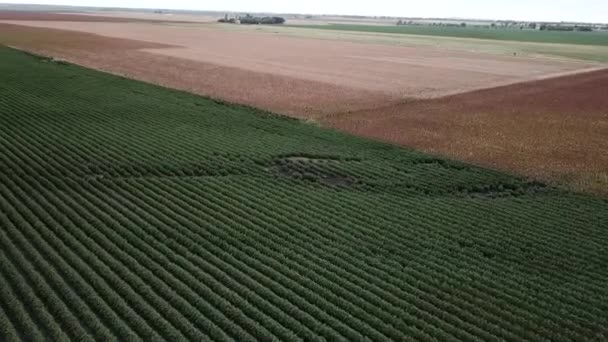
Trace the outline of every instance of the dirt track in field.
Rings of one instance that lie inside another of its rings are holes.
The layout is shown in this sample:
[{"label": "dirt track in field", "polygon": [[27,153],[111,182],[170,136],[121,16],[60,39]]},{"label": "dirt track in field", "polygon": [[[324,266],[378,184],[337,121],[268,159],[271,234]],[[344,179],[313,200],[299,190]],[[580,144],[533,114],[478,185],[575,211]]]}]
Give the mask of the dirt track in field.
[{"label": "dirt track in field", "polygon": [[[383,76],[371,75],[367,79],[341,74],[349,68],[341,69],[331,57],[340,54],[339,50],[307,55],[300,50],[289,49],[275,57],[265,55],[266,45],[250,50],[268,58],[268,64],[251,62],[247,55],[240,56],[237,50],[216,49],[214,53],[191,47],[184,50],[181,39],[169,39],[175,32],[162,39],[143,41],[137,32],[130,35],[139,39],[121,39],[74,31],[0,24],[0,43],[66,59],[82,65],[120,74],[150,82],[303,118],[313,118],[320,123],[357,134],[399,144],[481,165],[566,184],[576,189],[608,194],[608,97],[604,94],[608,86],[608,71],[599,71],[554,79],[540,80],[432,99],[410,99],[411,95],[429,96],[429,92],[408,93],[407,84],[427,82],[445,83],[443,90],[460,91],[465,88],[475,89],[483,84],[488,87],[499,83],[479,81],[512,72],[498,68],[512,66],[510,57],[484,56],[486,62],[452,56],[452,70],[446,70],[439,65],[440,58],[407,63],[408,72],[420,68],[420,73],[408,78],[397,72],[392,76],[390,70],[404,63],[397,57],[386,57],[386,46],[364,45],[366,60],[378,59],[370,65],[383,64],[391,65]],[[568,62],[519,60],[522,65],[521,80],[571,72],[587,65]],[[309,50],[321,43],[311,39],[269,36],[270,42],[292,40]],[[208,39],[215,46],[237,34],[243,42],[257,35],[235,32],[225,32],[230,34]],[[329,76],[309,66],[322,59],[325,54],[329,56]],[[296,66],[285,70],[272,63],[274,57],[290,59]],[[449,82],[457,75],[470,75],[469,83]],[[540,67],[543,72],[533,77],[528,74]],[[301,75],[303,66],[308,66],[306,78]],[[106,25],[123,25],[123,23],[94,23]],[[353,74],[362,73],[355,65]],[[393,76],[403,80],[390,82]],[[149,25],[162,30],[162,25]],[[176,50],[183,57],[174,57]],[[377,86],[365,86],[366,82]]]}]

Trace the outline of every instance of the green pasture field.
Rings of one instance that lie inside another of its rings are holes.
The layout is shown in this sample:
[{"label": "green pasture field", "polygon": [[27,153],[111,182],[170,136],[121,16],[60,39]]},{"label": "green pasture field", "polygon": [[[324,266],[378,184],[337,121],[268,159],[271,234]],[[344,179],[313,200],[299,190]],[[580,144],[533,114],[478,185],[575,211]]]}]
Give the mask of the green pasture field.
[{"label": "green pasture field", "polygon": [[329,130],[255,109],[220,102],[0,47],[0,341],[180,340],[347,340],[576,341],[608,339],[608,204],[604,199],[567,192],[512,176]]},{"label": "green pasture field", "polygon": [[[350,41],[360,43],[396,46],[421,47],[440,49],[450,51],[462,51],[503,55],[537,58],[562,59],[608,63],[608,45],[587,45],[558,43],[534,42],[450,37],[435,35],[409,34],[401,34],[367,31],[351,31],[335,29],[328,29],[328,26],[314,25],[300,27],[289,25],[283,26],[257,25],[252,26],[244,25],[214,25],[209,26],[224,30],[229,30],[264,33],[268,34],[329,40]],[[608,38],[608,33],[597,33]],[[586,34],[581,31],[574,34]]]},{"label": "green pasture field", "polygon": [[545,31],[510,29],[498,29],[467,27],[427,26],[401,25],[399,26],[336,24],[330,24],[326,25],[294,25],[293,27],[309,28],[331,30],[388,33],[433,36],[482,39],[542,43],[586,45],[597,46],[608,46],[608,32],[587,32]]}]

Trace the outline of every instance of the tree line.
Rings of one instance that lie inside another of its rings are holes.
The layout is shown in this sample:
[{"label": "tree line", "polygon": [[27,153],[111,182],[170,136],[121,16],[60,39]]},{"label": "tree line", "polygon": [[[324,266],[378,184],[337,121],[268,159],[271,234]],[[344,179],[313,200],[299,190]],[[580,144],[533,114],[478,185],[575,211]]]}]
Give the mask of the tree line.
[{"label": "tree line", "polygon": [[247,24],[265,24],[269,25],[284,24],[286,20],[282,17],[273,16],[259,17],[252,16],[248,14],[243,17],[238,16],[233,18],[229,18],[226,14],[224,18],[218,20],[218,22],[223,23],[231,23],[236,24],[234,23]]}]

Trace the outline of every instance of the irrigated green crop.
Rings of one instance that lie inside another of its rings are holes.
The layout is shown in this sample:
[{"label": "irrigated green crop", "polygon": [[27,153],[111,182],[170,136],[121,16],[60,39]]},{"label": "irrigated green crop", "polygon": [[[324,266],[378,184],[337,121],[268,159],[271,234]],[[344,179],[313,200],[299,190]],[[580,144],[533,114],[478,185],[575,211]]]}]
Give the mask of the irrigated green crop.
[{"label": "irrigated green crop", "polygon": [[249,108],[232,105],[22,53],[0,47],[0,340],[181,340],[379,340],[488,340],[575,341],[608,339],[608,203],[601,199],[565,192],[514,177],[348,135]]}]

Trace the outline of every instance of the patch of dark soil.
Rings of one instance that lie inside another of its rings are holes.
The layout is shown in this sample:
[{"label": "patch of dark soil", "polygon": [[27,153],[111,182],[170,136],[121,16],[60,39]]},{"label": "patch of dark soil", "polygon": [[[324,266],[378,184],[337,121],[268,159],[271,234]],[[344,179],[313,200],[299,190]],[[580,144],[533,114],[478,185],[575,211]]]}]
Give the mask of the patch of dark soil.
[{"label": "patch of dark soil", "polygon": [[484,185],[476,185],[469,189],[459,189],[456,193],[459,195],[474,198],[492,199],[496,198],[513,197],[517,197],[529,194],[532,194],[548,190],[547,185],[535,181],[522,183],[519,184],[515,183],[488,184]]},{"label": "patch of dark soil", "polygon": [[517,197],[545,192],[554,189],[538,182],[519,182],[515,181],[511,182],[483,184],[465,185],[452,186],[443,184],[427,184],[418,182],[416,179],[406,180],[393,180],[388,179],[382,180],[365,181],[361,182],[364,188],[371,191],[383,193],[398,193],[402,195],[407,193],[413,196],[436,197],[454,197],[470,199],[488,200]]},{"label": "patch of dark soil", "polygon": [[322,183],[333,186],[337,186],[342,187],[349,186],[353,185],[354,181],[352,178],[340,176],[330,176],[323,178],[323,176],[320,180]]},{"label": "patch of dark soil", "polygon": [[429,158],[419,158],[414,160],[411,164],[418,165],[422,164],[427,165],[436,165],[444,168],[458,170],[464,170],[469,168],[468,166],[447,160],[444,159],[428,157]]},{"label": "patch of dark soil", "polygon": [[350,161],[349,159],[341,158],[343,157],[332,155],[324,155],[309,153],[290,153],[286,154],[278,155],[276,161],[280,162],[281,160],[290,161],[318,162],[332,161],[339,162],[343,160]]},{"label": "patch of dark soil", "polygon": [[268,170],[277,175],[303,181],[318,183],[330,186],[339,187],[346,187],[351,186],[357,182],[355,178],[347,174],[343,170],[338,168],[342,163],[351,162],[354,160],[343,160],[342,158],[333,156],[323,156],[307,154],[291,154],[281,156],[273,161]]},{"label": "patch of dark soil", "polygon": [[483,252],[482,250],[482,254],[485,258],[492,259],[496,256],[494,252],[488,250],[484,250]]},{"label": "patch of dark soil", "polygon": [[25,54],[38,60],[42,62],[49,62],[66,65],[70,63],[62,59],[51,57],[44,56],[33,52],[22,50],[18,50],[20,51],[24,54]]}]

